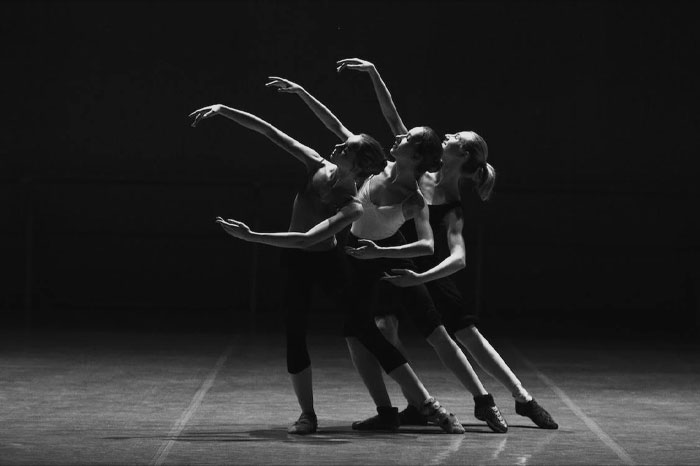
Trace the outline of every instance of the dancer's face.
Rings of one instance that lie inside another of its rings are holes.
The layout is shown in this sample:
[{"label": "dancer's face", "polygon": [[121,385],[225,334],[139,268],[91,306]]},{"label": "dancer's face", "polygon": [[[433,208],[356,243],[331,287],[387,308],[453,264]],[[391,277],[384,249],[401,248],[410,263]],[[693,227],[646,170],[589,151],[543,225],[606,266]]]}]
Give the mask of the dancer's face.
[{"label": "dancer's face", "polygon": [[442,143],[443,153],[443,162],[448,161],[444,159],[450,159],[455,157],[459,157],[463,158],[465,154],[463,150],[463,146],[466,140],[465,132],[449,134],[445,135]]},{"label": "dancer's face", "polygon": [[424,130],[416,126],[404,134],[396,135],[395,138],[394,144],[390,150],[390,154],[397,160],[401,158],[413,158],[415,151],[413,143],[415,138],[420,137]]},{"label": "dancer's face", "polygon": [[351,170],[354,168],[356,155],[352,147],[356,147],[361,141],[361,137],[357,135],[353,135],[347,139],[344,143],[336,145],[330,157],[329,158],[332,163],[347,170]]},{"label": "dancer's face", "polygon": [[473,138],[472,133],[465,131],[452,134],[446,134],[442,142],[443,151],[442,158],[443,166],[451,168],[457,168],[462,166],[468,160],[468,154],[465,150],[464,146],[466,142]]}]

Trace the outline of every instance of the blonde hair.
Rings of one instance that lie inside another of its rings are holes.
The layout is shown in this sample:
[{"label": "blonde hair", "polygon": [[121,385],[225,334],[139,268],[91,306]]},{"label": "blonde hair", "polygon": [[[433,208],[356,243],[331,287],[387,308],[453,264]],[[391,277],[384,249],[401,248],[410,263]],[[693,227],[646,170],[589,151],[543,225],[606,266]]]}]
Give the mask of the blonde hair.
[{"label": "blonde hair", "polygon": [[467,158],[462,167],[463,175],[470,177],[475,182],[475,189],[483,201],[488,200],[495,184],[496,172],[494,167],[487,163],[488,153],[488,147],[484,139],[479,135],[472,131],[466,131],[471,137],[463,141],[461,147]]}]

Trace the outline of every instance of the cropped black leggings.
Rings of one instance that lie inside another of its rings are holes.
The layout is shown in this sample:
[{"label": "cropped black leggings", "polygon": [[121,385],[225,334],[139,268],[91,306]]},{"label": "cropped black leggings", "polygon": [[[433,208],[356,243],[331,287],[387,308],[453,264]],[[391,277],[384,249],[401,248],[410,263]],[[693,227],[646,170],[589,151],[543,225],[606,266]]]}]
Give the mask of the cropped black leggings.
[{"label": "cropped black leggings", "polygon": [[[287,353],[287,369],[290,374],[297,374],[310,366],[311,362],[308,351],[307,340],[308,315],[310,310],[313,287],[316,283],[332,295],[338,309],[342,309],[346,317],[354,313],[354,297],[348,284],[352,281],[348,268],[347,256],[338,247],[328,251],[308,251],[297,249],[283,249],[281,257],[281,264],[285,277],[283,292],[283,302],[286,309],[285,318]],[[386,340],[377,327],[368,307],[362,307],[363,313],[352,319],[354,331],[352,335],[344,334],[348,336],[355,336],[378,360],[387,373],[407,362],[398,350]]]}]

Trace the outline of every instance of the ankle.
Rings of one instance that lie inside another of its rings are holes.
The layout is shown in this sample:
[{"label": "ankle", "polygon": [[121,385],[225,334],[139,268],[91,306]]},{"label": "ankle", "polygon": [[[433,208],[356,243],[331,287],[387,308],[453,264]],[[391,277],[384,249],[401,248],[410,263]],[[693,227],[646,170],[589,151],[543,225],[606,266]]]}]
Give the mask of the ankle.
[{"label": "ankle", "polygon": [[533,398],[522,386],[518,386],[513,392],[512,395],[516,402],[522,403],[526,403],[532,400]]},{"label": "ankle", "polygon": [[478,408],[495,406],[495,402],[492,395],[487,393],[488,394],[482,395],[474,396],[475,407]]},{"label": "ankle", "polygon": [[394,416],[398,414],[398,408],[390,406],[377,406],[377,411],[380,416]]}]

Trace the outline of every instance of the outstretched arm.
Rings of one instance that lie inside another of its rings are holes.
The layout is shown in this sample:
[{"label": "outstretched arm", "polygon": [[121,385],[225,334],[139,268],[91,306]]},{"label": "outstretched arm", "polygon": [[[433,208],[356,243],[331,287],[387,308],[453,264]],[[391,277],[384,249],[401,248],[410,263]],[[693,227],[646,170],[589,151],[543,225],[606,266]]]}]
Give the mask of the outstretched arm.
[{"label": "outstretched arm", "polygon": [[371,62],[355,58],[350,58],[337,61],[338,66],[337,71],[339,72],[345,69],[357,70],[369,73],[383,114],[391,129],[394,135],[404,134],[408,131],[398,113],[389,91],[376,68]]},{"label": "outstretched arm", "polygon": [[450,251],[450,255],[434,267],[423,272],[419,273],[406,269],[392,269],[390,274],[381,279],[398,286],[403,287],[413,286],[448,276],[462,269],[466,266],[466,250],[462,234],[463,226],[463,219],[460,211],[452,211],[447,217],[448,224],[447,231],[447,240]]},{"label": "outstretched arm", "polygon": [[283,248],[305,248],[329,238],[338,233],[362,215],[362,205],[358,202],[351,202],[342,208],[334,215],[324,220],[305,232],[288,232],[262,233],[251,231],[248,226],[241,222],[231,219],[225,220],[219,216],[216,220],[228,234],[246,241],[260,243]]},{"label": "outstretched arm", "polygon": [[222,105],[218,104],[201,108],[192,112],[189,116],[194,118],[191,126],[195,128],[200,121],[217,115],[223,116],[247,128],[255,131],[265,136],[280,147],[290,153],[306,165],[309,171],[315,171],[323,161],[320,155],[312,149],[300,143],[272,125],[252,114]]},{"label": "outstretched arm", "polygon": [[326,127],[344,142],[353,135],[327,107],[310,94],[301,86],[293,82],[283,78],[271,76],[269,79],[273,80],[265,85],[268,87],[276,87],[278,92],[293,93],[298,95],[302,100],[323,123]]}]

